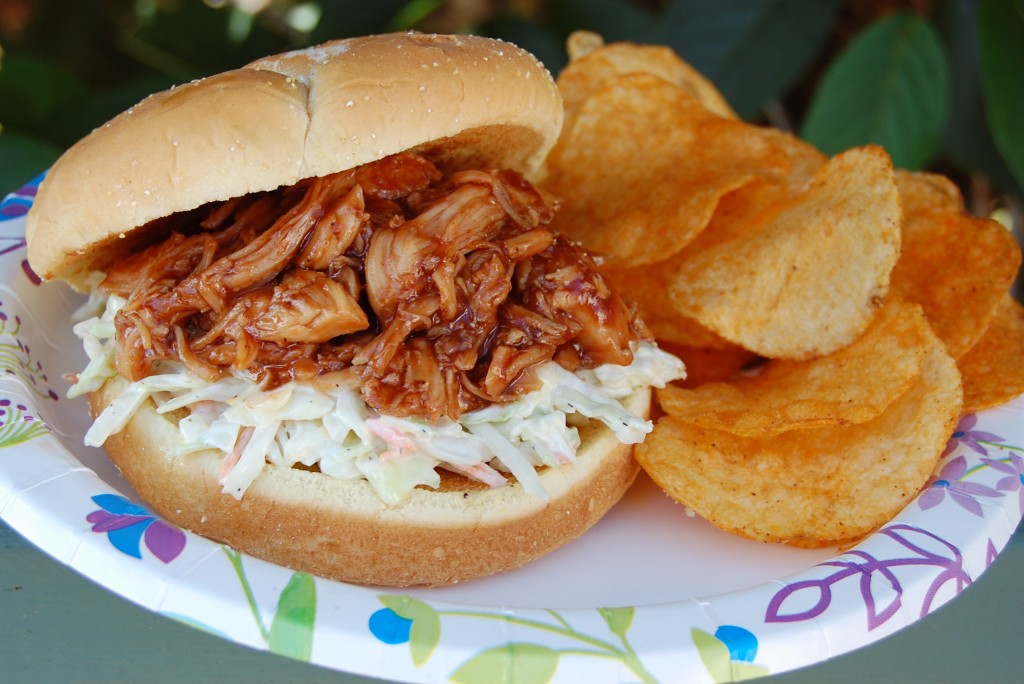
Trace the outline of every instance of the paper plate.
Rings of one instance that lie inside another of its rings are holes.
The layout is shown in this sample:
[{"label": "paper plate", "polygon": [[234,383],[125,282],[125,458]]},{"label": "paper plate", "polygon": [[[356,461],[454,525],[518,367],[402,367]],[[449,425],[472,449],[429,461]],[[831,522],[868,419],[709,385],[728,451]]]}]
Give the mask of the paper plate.
[{"label": "paper plate", "polygon": [[7,524],[58,561],[145,608],[235,642],[352,673],[405,682],[650,682],[663,681],[724,682],[791,670],[864,646],[923,618],[954,597],[984,572],[1012,535],[1024,511],[1024,397],[992,411],[963,417],[930,484],[897,518],[851,550],[802,550],[751,542],[718,531],[671,502],[643,477],[618,507],[585,536],[524,569],[444,589],[392,590],[352,586],[317,578],[258,560],[167,524],[147,511],[100,451],[80,445],[87,423],[84,401],[67,401],[62,374],[83,368],[85,357],[68,324],[81,299],[59,284],[41,284],[25,262],[24,217],[39,179],[0,203],[0,513]]}]

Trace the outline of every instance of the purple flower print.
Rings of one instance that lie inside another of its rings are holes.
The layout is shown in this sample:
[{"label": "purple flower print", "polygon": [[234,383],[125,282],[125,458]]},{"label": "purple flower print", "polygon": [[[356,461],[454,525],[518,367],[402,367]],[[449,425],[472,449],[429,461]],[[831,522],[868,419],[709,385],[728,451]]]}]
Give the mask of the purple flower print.
[{"label": "purple flower print", "polygon": [[983,456],[988,454],[985,443],[1001,442],[1003,438],[992,433],[973,430],[978,421],[976,414],[965,414],[960,420],[942,455],[944,457],[953,453],[956,448],[962,445]]},{"label": "purple flower print", "polygon": [[904,588],[899,576],[903,568],[932,568],[932,580],[919,608],[919,616],[924,617],[934,609],[936,598],[944,587],[951,586],[958,595],[972,581],[965,567],[964,556],[957,546],[931,532],[898,522],[877,532],[905,549],[907,553],[879,558],[862,549],[852,549],[832,560],[821,563],[819,567],[836,569],[825,577],[801,580],[786,585],[770,600],[765,617],[767,623],[787,623],[817,619],[833,606],[833,588],[840,583],[858,583],[864,603],[867,630],[874,630],[898,614],[903,606]]},{"label": "purple flower print", "polygon": [[937,476],[932,478],[927,487],[917,500],[921,510],[928,510],[940,504],[947,496],[963,509],[979,517],[983,516],[982,508],[976,497],[994,498],[1003,497],[1002,493],[990,487],[976,483],[960,481],[967,475],[967,460],[961,455],[945,463]]},{"label": "purple flower print", "polygon": [[143,543],[152,554],[164,563],[170,563],[183,551],[186,541],[184,533],[179,529],[156,517],[144,508],[119,495],[105,494],[91,497],[101,509],[90,513],[86,518],[87,522],[91,523],[93,532],[107,534],[109,540],[116,549],[132,557],[142,558],[141,548]]},{"label": "purple flower print", "polygon": [[982,459],[984,463],[993,469],[1006,474],[1006,476],[1000,479],[996,484],[996,490],[1008,493],[1015,491],[1019,492],[1020,508],[1024,512],[1024,458],[1017,454],[1011,454],[1007,460]]}]

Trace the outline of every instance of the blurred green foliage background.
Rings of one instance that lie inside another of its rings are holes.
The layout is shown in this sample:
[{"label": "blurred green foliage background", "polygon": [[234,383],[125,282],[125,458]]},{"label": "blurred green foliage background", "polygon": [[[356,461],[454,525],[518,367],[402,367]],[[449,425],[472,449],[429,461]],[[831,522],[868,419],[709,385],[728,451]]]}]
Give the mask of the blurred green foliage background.
[{"label": "blurred green foliage background", "polygon": [[1018,223],[1024,179],[1024,0],[169,0],[0,0],[0,195],[49,166],[62,151],[93,128],[156,90],[240,65],[256,57],[340,37],[395,30],[480,33],[508,39],[536,53],[556,75],[565,62],[564,41],[570,31],[584,27],[602,33],[607,39],[667,44],[716,83],[742,117],[795,131],[828,153],[871,141],[885,145],[899,167],[942,170],[962,185],[976,214],[998,211]]}]

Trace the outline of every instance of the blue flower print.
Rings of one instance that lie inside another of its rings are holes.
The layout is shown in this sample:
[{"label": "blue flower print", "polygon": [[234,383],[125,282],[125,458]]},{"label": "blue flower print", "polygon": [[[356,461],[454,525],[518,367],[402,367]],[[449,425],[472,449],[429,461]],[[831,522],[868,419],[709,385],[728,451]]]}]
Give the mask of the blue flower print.
[{"label": "blue flower print", "polygon": [[183,551],[186,540],[184,533],[179,529],[156,517],[144,508],[119,495],[105,494],[91,497],[101,509],[90,513],[85,519],[92,524],[92,531],[98,533],[106,533],[111,544],[120,551],[135,558],[142,558],[141,548],[143,544],[156,557],[164,563],[170,563]]},{"label": "blue flower print", "polygon": [[743,662],[753,662],[756,657],[758,648],[758,641],[755,635],[747,629],[733,625],[721,625],[716,630],[714,636],[726,645],[729,649],[731,660]]},{"label": "blue flower print", "polygon": [[401,617],[390,608],[382,608],[371,615],[368,622],[369,629],[374,636],[382,642],[391,645],[403,644],[409,642],[413,620]]}]

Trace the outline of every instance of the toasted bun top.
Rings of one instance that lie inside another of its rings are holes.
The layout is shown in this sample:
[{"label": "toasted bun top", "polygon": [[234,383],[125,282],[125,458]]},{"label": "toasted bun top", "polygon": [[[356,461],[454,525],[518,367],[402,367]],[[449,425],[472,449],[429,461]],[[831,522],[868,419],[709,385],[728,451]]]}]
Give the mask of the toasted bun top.
[{"label": "toasted bun top", "polygon": [[401,33],[342,40],[259,60],[246,66],[150,96],[78,142],[57,161],[42,184],[26,225],[30,266],[44,279],[61,278],[80,288],[90,270],[103,269],[130,250],[139,240],[123,238],[149,221],[218,201],[293,184],[302,179],[343,171],[406,150],[422,152],[444,168],[489,167],[513,168],[532,176],[555,141],[562,125],[562,102],[551,75],[532,55],[510,44],[489,38]]}]

